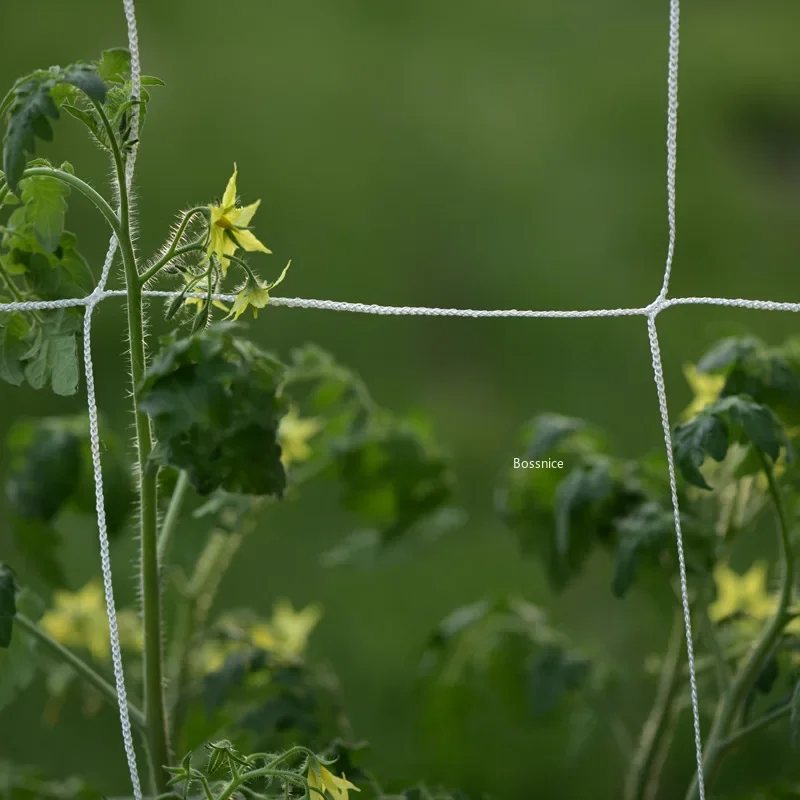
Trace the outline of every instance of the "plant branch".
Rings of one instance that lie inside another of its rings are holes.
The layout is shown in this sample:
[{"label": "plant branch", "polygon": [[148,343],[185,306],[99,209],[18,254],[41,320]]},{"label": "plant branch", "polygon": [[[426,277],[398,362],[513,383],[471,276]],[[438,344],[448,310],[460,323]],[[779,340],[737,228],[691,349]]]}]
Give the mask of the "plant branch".
[{"label": "plant branch", "polygon": [[198,239],[190,243],[174,250],[168,257],[164,256],[151,267],[141,274],[140,279],[141,284],[144,285],[148,282],[163,268],[171,261],[180,256],[192,252],[205,249],[205,241]]},{"label": "plant branch", "polygon": [[698,609],[699,619],[703,634],[711,653],[716,673],[720,697],[726,694],[731,684],[732,672],[715,631],[706,609]]},{"label": "plant branch", "polygon": [[163,564],[178,522],[183,504],[189,484],[188,474],[184,471],[180,471],[161,528],[158,540],[158,563]]},{"label": "plant branch", "polygon": [[173,711],[173,725],[176,731],[181,729],[183,712],[182,695],[189,676],[189,660],[193,643],[198,633],[205,625],[218,587],[243,539],[243,534],[213,531],[195,566],[194,572],[184,592],[183,601],[179,607],[175,635],[170,659],[172,684],[170,707]]},{"label": "plant branch", "polygon": [[[53,177],[78,190],[90,200],[104,216],[115,234],[119,238],[122,232],[122,223],[106,200],[94,189],[78,177],[68,172],[53,167],[33,167],[25,170],[23,174],[23,178],[40,176]],[[124,183],[124,175],[121,183]]]},{"label": "plant branch", "polygon": [[15,302],[21,302],[24,298],[1,260],[0,262],[0,278],[2,278]]},{"label": "plant branch", "polygon": [[673,622],[667,651],[663,664],[653,707],[643,728],[638,747],[633,759],[626,783],[624,796],[625,800],[641,800],[650,782],[651,775],[659,753],[659,745],[667,729],[676,695],[680,686],[680,675],[684,652],[683,615],[676,611]]},{"label": "plant branch", "polygon": [[189,223],[193,217],[206,211],[206,206],[192,208],[186,212],[170,243],[167,250],[156,263],[140,275],[140,281],[143,286],[174,258],[185,253],[204,248],[207,237],[199,238],[190,243],[179,248],[178,246],[184,234]]},{"label": "plant branch", "polygon": [[[762,451],[757,450],[768,484],[769,493],[775,508],[778,527],[781,560],[783,571],[777,609],[774,615],[765,625],[759,638],[732,681],[729,691],[719,705],[713,721],[706,748],[703,769],[706,785],[711,786],[726,750],[723,744],[731,726],[779,637],[790,618],[788,611],[792,600],[794,580],[794,562],[789,525],[781,495],[774,476],[772,465]],[[698,791],[696,774],[685,800],[692,800]]]},{"label": "plant branch", "polygon": [[643,793],[643,800],[657,800],[660,787],[662,774],[668,758],[675,736],[682,709],[680,703],[674,703],[666,725],[665,731],[657,748],[657,752],[653,761],[648,780]]},{"label": "plant branch", "polygon": [[779,721],[783,720],[791,715],[792,707],[792,703],[790,702],[776,708],[761,717],[748,725],[740,729],[726,739],[721,742],[719,746],[722,753],[726,754],[742,742],[745,738],[766,728]]},{"label": "plant branch", "polygon": [[[29,635],[34,638],[41,644],[53,655],[68,665],[82,678],[96,689],[110,702],[117,704],[118,696],[114,687],[103,677],[81,658],[47,634],[40,626],[22,614],[16,613],[15,622]],[[146,728],[145,715],[137,708],[129,702],[128,706],[129,716],[133,725],[143,733]]]}]

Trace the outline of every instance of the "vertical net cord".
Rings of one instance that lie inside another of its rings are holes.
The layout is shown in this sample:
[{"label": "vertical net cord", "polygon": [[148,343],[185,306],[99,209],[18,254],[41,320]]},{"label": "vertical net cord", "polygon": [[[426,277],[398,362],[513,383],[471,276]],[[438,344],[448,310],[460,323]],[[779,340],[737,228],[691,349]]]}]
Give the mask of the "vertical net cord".
[{"label": "vertical net cord", "polygon": [[680,581],[680,591],[684,620],[694,733],[699,800],[705,800],[705,791],[703,769],[703,754],[692,630],[690,607],[677,487],[676,475],[666,393],[660,350],[655,321],[656,312],[648,316],[648,331],[654,375],[656,384],[667,459],[675,529]]},{"label": "vertical net cord", "polygon": [[[101,562],[109,627],[111,651],[123,741],[135,800],[142,800],[142,790],[138,770],[128,707],[124,673],[113,590],[112,572],[104,502],[100,439],[91,347],[91,325],[94,308],[105,296],[105,288],[118,246],[117,238],[112,234],[99,282],[86,304],[84,320],[84,366],[90,427],[90,437],[96,496],[96,506]],[[134,0],[123,0],[131,62],[132,94],[134,99],[139,99],[141,91],[141,77]],[[129,203],[135,165],[136,148],[135,144],[127,158],[124,177]],[[138,131],[139,108],[134,104],[132,114],[132,131]]]},{"label": "vertical net cord", "polygon": [[661,291],[656,302],[661,302],[666,298],[670,280],[676,240],[676,179],[677,157],[678,95],[678,81],[680,36],[680,0],[670,0],[668,79],[667,147],[667,187],[669,242],[665,269]]},{"label": "vertical net cord", "polygon": [[679,567],[681,603],[684,618],[697,770],[697,788],[699,800],[705,800],[705,790],[703,768],[703,752],[689,596],[672,441],[662,362],[655,320],[656,316],[666,303],[675,249],[676,235],[676,188],[680,23],[680,0],[670,0],[669,21],[668,94],[667,131],[667,191],[668,249],[662,287],[648,314],[648,334],[667,458]]}]

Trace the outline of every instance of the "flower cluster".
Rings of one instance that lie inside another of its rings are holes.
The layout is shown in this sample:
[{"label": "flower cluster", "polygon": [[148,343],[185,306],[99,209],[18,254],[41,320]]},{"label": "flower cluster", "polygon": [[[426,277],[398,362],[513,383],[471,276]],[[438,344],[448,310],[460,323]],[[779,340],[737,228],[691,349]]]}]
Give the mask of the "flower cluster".
[{"label": "flower cluster", "polygon": [[289,600],[281,599],[274,606],[272,617],[268,622],[256,621],[243,623],[230,615],[222,617],[217,624],[217,629],[225,635],[223,639],[208,639],[199,647],[195,657],[196,669],[203,675],[219,670],[230,655],[253,648],[267,651],[280,661],[287,663],[297,662],[303,659],[310,635],[320,620],[322,612],[318,605],[310,605],[301,610],[295,610]]},{"label": "flower cluster", "polygon": [[[79,592],[55,591],[54,596],[54,606],[43,615],[40,626],[54,639],[65,646],[88,651],[95,660],[102,662],[110,659],[110,635],[107,613],[100,580],[91,580]],[[136,612],[130,609],[116,611],[121,647],[135,651],[142,651],[143,639],[140,621]]]}]

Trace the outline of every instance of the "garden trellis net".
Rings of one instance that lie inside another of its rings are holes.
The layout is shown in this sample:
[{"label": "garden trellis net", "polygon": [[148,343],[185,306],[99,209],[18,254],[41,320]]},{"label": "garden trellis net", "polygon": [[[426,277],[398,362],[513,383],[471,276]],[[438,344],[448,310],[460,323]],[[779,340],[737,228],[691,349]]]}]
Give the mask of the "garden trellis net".
[{"label": "garden trellis net", "polygon": [[[655,317],[662,311],[675,305],[714,305],[776,311],[800,311],[800,303],[793,303],[709,297],[667,298],[676,238],[675,208],[680,0],[670,0],[669,14],[667,150],[668,249],[662,287],[656,299],[646,307],[578,310],[483,310],[448,308],[404,307],[296,298],[271,298],[270,303],[281,306],[383,315],[438,316],[481,318],[511,317],[532,318],[573,318],[642,316],[646,318],[651,355],[667,458],[679,565],[680,589],[687,647],[699,796],[704,800],[703,757],[689,599],[666,392]],[[92,313],[98,304],[109,297],[125,297],[125,291],[105,289],[118,244],[116,237],[112,236],[98,284],[88,297],[51,301],[0,303],[0,312],[44,310],[71,307],[84,307],[83,332],[84,364],[95,488],[98,531],[114,673],[123,739],[135,800],[143,799],[130,722],[115,607],[103,491],[99,431],[91,346]],[[123,0],[131,62],[131,73],[134,98],[141,94],[141,74],[134,0]],[[131,188],[136,154],[135,149],[129,157],[126,168],[126,184]],[[145,291],[148,296],[174,296],[171,292]],[[234,296],[217,294],[216,299],[232,301]],[[137,122],[134,118],[131,127],[136,130]]]}]

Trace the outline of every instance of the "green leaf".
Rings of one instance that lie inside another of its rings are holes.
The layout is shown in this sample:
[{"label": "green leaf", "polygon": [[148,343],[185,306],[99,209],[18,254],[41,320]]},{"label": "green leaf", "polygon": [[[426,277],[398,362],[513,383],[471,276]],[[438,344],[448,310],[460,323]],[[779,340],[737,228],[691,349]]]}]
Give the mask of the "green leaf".
[{"label": "green leaf", "polygon": [[592,663],[580,655],[567,652],[562,646],[549,645],[540,649],[536,654],[530,667],[529,684],[532,711],[534,716],[540,718],[552,714],[568,694],[580,688],[588,678]]},{"label": "green leaf", "polygon": [[0,313],[0,379],[18,387],[24,380],[22,361],[29,348],[25,341],[29,333],[29,326],[24,315],[18,312]]},{"label": "green leaf", "polygon": [[16,598],[18,589],[13,571],[4,562],[0,562],[0,649],[6,649],[10,646],[12,639],[13,621],[16,614]]},{"label": "green leaf", "polygon": [[10,470],[6,480],[6,495],[11,509],[22,518],[51,521],[71,496],[77,487],[81,469],[81,440],[78,434],[57,420],[44,420],[36,424],[29,422],[20,422],[13,426],[8,436],[8,448],[10,452]]},{"label": "green leaf", "polygon": [[332,447],[330,472],[341,486],[341,502],[346,509],[357,514],[363,522],[376,528],[384,545],[389,544],[445,507],[453,496],[454,478],[448,459],[440,453],[431,438],[416,425],[388,414],[379,414],[365,430],[340,440]]},{"label": "green leaf", "polygon": [[582,420],[551,413],[546,413],[538,416],[529,426],[529,442],[526,452],[528,460],[540,460],[557,446],[567,437],[582,431],[588,430],[587,424]]},{"label": "green leaf", "polygon": [[79,369],[76,334],[80,329],[80,320],[67,309],[60,309],[47,315],[38,330],[38,336],[25,357],[25,378],[33,389],[41,389],[49,384],[55,393],[62,396],[69,396],[76,393],[79,380]]},{"label": "green leaf", "polygon": [[491,603],[483,602],[459,609],[441,623],[430,638],[421,666],[438,698],[451,694],[456,698],[476,700],[488,694],[494,706],[499,699],[506,700],[510,709],[537,716],[545,715],[568,704],[571,695],[588,687],[594,668],[589,659],[573,647],[565,636],[550,626],[543,611],[536,607],[520,601],[501,600]]},{"label": "green leaf", "polygon": [[50,93],[56,82],[51,78],[43,79],[37,75],[17,84],[14,88],[12,100],[7,104],[9,119],[4,141],[3,168],[9,187],[15,193],[24,170],[27,157],[34,154],[36,137],[47,139],[52,136],[49,120],[56,120],[60,116]]},{"label": "green leaf", "polygon": [[672,511],[662,508],[658,503],[646,503],[630,515],[616,523],[619,534],[619,542],[616,549],[612,582],[612,593],[617,597],[622,598],[634,583],[643,559],[648,556],[656,560],[661,552],[671,543],[674,526]]},{"label": "green leaf", "polygon": [[[0,711],[10,703],[32,682],[36,669],[36,644],[32,636],[18,635],[13,637],[8,648],[0,650]],[[43,610],[41,602],[27,590],[23,590],[16,596],[16,613],[24,615],[34,622],[39,620]]]},{"label": "green leaf", "polygon": [[607,461],[602,461],[588,468],[577,467],[558,486],[555,499],[556,549],[561,557],[567,558],[571,550],[570,526],[574,518],[585,511],[589,506],[607,501],[613,492],[613,485]]},{"label": "green leaf", "polygon": [[131,65],[131,56],[130,51],[126,48],[112,48],[103,51],[100,59],[97,63],[97,71],[100,77],[106,82],[121,83],[129,76]]},{"label": "green leaf", "polygon": [[700,470],[707,454],[720,463],[725,457],[728,449],[728,428],[725,421],[712,413],[710,406],[706,410],[689,421],[678,425],[673,431],[673,449],[676,465],[685,479],[690,483],[704,489],[711,489]]},{"label": "green leaf", "polygon": [[10,519],[10,526],[13,539],[16,548],[30,566],[49,587],[59,589],[67,587],[67,579],[60,557],[62,538],[58,531],[49,523],[39,519],[14,516]]},{"label": "green leaf", "polygon": [[287,400],[280,392],[283,365],[250,343],[234,336],[235,327],[219,324],[200,334],[184,339],[170,339],[152,363],[139,393],[140,407],[151,416],[158,440],[154,457],[159,463],[185,470],[192,485],[199,494],[206,495],[219,488],[235,493],[282,497],[287,483],[277,437],[278,425],[287,408]]},{"label": "green leaf", "polygon": [[74,86],[96,102],[105,103],[107,91],[105,84],[93,65],[76,64],[63,68],[53,67],[48,70],[39,70],[18,81],[0,105],[0,110],[8,115],[8,124],[4,141],[3,167],[9,187],[15,194],[25,168],[26,160],[34,154],[36,138],[49,141],[54,137],[50,121],[59,119],[58,103],[74,99],[73,92],[55,91],[56,87],[67,85]]},{"label": "green leaf", "polygon": [[791,703],[790,726],[790,736],[793,745],[797,746],[800,739],[800,681],[799,679],[794,688]]},{"label": "green leaf", "polygon": [[64,68],[59,75],[59,82],[70,84],[78,88],[88,97],[96,102],[101,104],[105,103],[107,94],[107,87],[101,76],[99,75],[95,66],[88,64],[76,64]]},{"label": "green leaf", "polygon": [[22,180],[20,184],[22,202],[27,205],[27,213],[32,222],[37,239],[41,247],[47,252],[52,253],[58,248],[61,242],[67,208],[66,198],[69,194],[69,187],[57,179],[46,176],[36,176]]},{"label": "green leaf", "polygon": [[736,337],[731,337],[722,340],[716,344],[708,351],[704,355],[697,363],[697,370],[702,373],[711,373],[720,372],[733,365],[744,361],[759,350],[762,346],[760,341],[751,337],[740,338]]},{"label": "green leaf", "polygon": [[743,435],[740,439],[749,440],[770,457],[774,461],[778,459],[781,448],[787,445],[787,439],[780,422],[774,414],[768,407],[739,396],[731,396],[718,401],[715,406],[719,413],[726,413],[730,423],[741,428]]},{"label": "green leaf", "polygon": [[81,122],[86,126],[95,142],[104,149],[110,150],[110,144],[106,133],[102,126],[99,118],[96,114],[67,102],[61,104],[61,108],[73,117]]},{"label": "green leaf", "polygon": [[543,413],[525,426],[519,449],[512,455],[535,466],[507,469],[504,482],[496,493],[495,506],[500,518],[517,533],[524,552],[539,557],[545,564],[549,581],[554,588],[561,589],[578,573],[595,545],[611,543],[615,518],[626,513],[649,493],[664,490],[651,476],[649,463],[633,464],[614,459],[606,454],[608,445],[605,437],[585,421]]}]

